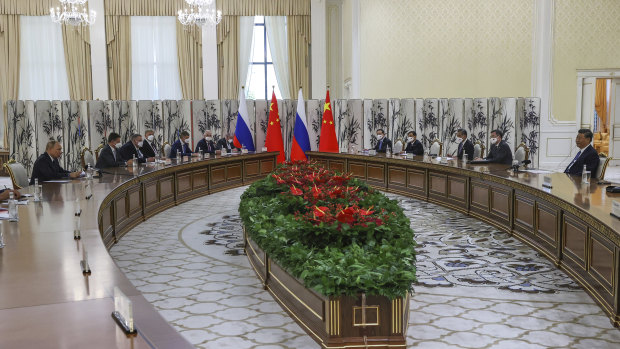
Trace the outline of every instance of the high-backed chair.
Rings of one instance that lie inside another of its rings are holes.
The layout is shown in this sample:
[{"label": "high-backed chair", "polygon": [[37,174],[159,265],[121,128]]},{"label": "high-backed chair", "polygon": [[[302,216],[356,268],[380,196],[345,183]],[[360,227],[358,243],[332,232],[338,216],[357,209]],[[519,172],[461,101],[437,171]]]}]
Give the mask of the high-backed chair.
[{"label": "high-backed chair", "polygon": [[523,161],[529,160],[529,153],[530,151],[528,147],[522,142],[516,149],[514,155],[514,159],[519,161],[520,165]]},{"label": "high-backed chair", "polygon": [[476,141],[474,144],[474,159],[477,158],[483,158],[485,154],[485,147],[480,141]]},{"label": "high-backed chair", "polygon": [[98,156],[101,151],[105,145],[106,144],[101,144],[96,148],[95,153],[95,163],[98,159]]},{"label": "high-backed chair", "polygon": [[171,146],[168,142],[164,142],[162,146],[162,154],[164,154],[165,158],[170,158]]},{"label": "high-backed chair", "polygon": [[435,141],[432,141],[429,151],[429,155],[441,156],[442,154],[443,147],[443,143],[441,142],[437,139],[433,140]]},{"label": "high-backed chair", "polygon": [[83,169],[86,169],[89,164],[92,168],[94,168],[96,163],[95,156],[91,150],[87,147],[86,147],[82,150],[81,155],[81,164]]},{"label": "high-backed chair", "polygon": [[600,180],[604,180],[606,169],[611,159],[611,158],[606,156],[608,155],[604,153],[600,153],[599,156],[599,165],[596,172],[596,178]]},{"label": "high-backed chair", "polygon": [[3,165],[6,171],[9,175],[12,181],[13,187],[15,189],[20,189],[29,186],[29,180],[26,169],[20,162],[16,162],[13,158]]},{"label": "high-backed chair", "polygon": [[395,143],[393,147],[393,152],[394,154],[398,154],[402,152],[403,150],[403,143],[400,138]]}]

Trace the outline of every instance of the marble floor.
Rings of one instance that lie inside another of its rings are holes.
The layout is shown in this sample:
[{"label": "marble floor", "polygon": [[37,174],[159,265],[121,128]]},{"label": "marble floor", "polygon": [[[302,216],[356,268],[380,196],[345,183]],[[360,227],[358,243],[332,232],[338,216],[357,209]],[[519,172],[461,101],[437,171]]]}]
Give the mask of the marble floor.
[{"label": "marble floor", "polygon": [[[477,220],[433,204],[389,194],[400,203],[411,220],[418,244],[418,283],[412,296],[410,311],[410,323],[407,335],[409,347],[430,348],[616,348],[620,342],[620,331],[612,327],[606,316],[584,291],[567,276],[538,254],[517,240]],[[237,210],[240,196],[245,188],[237,188],[190,201],[153,217],[127,233],[110,252],[116,262],[134,284],[155,307],[181,334],[198,348],[315,348],[319,347],[287,315],[262,288],[250,267],[242,249],[241,225]]]}]

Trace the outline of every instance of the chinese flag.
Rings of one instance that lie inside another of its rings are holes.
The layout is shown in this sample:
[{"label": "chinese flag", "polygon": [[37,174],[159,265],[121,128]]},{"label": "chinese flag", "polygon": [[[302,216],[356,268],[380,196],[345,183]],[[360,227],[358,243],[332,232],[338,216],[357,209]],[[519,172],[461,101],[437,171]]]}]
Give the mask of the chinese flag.
[{"label": "chinese flag", "polygon": [[278,151],[280,152],[277,158],[277,162],[280,163],[284,162],[286,158],[284,148],[282,134],[281,125],[279,117],[277,100],[276,99],[275,92],[272,92],[272,99],[270,103],[269,110],[269,116],[265,144],[267,151]]},{"label": "chinese flag", "polygon": [[322,152],[333,152],[338,153],[339,151],[338,143],[336,135],[334,119],[333,117],[329,95],[329,91],[328,89],[325,102],[320,136],[319,151]]}]

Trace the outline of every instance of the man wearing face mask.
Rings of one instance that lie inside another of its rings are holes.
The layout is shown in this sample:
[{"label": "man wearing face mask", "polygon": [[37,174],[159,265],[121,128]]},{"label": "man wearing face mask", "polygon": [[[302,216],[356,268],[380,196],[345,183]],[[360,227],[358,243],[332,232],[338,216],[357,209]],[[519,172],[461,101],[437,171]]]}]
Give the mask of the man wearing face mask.
[{"label": "man wearing face mask", "polygon": [[112,167],[122,167],[128,165],[132,165],[132,161],[131,159],[126,162],[123,160],[118,149],[120,149],[120,135],[113,132],[108,135],[108,145],[102,148],[99,154],[97,162],[95,168],[102,169]]},{"label": "man wearing face mask", "polygon": [[377,129],[376,133],[377,143],[374,149],[375,150],[379,153],[385,153],[388,148],[392,151],[392,142],[386,136],[385,138],[384,130],[382,129]]},{"label": "man wearing face mask", "polygon": [[145,157],[149,158],[153,157],[154,158],[156,156],[155,151],[156,147],[154,144],[154,131],[152,130],[146,130],[145,133],[145,138],[143,142],[143,144],[140,148],[140,150]]},{"label": "man wearing face mask", "polygon": [[229,153],[232,152],[232,149],[236,149],[238,152],[240,149],[235,147],[233,143],[233,136],[230,134],[226,134],[226,136],[218,141],[216,145],[216,150],[221,150],[219,151],[225,150]]},{"label": "man wearing face mask", "polygon": [[512,152],[509,146],[506,142],[502,140],[503,134],[504,133],[497,129],[492,131],[490,141],[491,144],[489,153],[485,159],[489,162],[494,163],[499,163],[508,165],[512,165]]},{"label": "man wearing face mask", "polygon": [[204,138],[200,140],[197,144],[195,151],[197,154],[201,148],[204,153],[206,153],[215,154],[216,146],[213,141],[212,132],[208,129],[204,134]]},{"label": "man wearing face mask", "polygon": [[405,151],[407,153],[412,153],[416,155],[420,156],[424,154],[424,151],[422,143],[418,140],[417,139],[417,133],[414,131],[410,131],[408,134],[406,146]]},{"label": "man wearing face mask", "polygon": [[143,145],[142,135],[138,134],[133,134],[128,142],[121,147],[119,151],[121,155],[122,159],[126,161],[134,158],[135,157],[139,163],[144,163],[148,161],[154,161],[154,157],[147,158],[140,150]]},{"label": "man wearing face mask", "polygon": [[457,154],[457,159],[463,159],[463,154],[467,154],[467,160],[473,160],[474,152],[474,147],[471,141],[467,137],[467,131],[464,129],[458,129],[456,135],[456,141],[458,145]]},{"label": "man wearing face mask", "polygon": [[178,140],[172,145],[169,157],[172,159],[176,157],[177,152],[180,151],[182,157],[188,156],[192,156],[191,148],[190,150],[189,145],[189,140],[190,134],[186,131],[182,131],[180,134],[180,139]]}]

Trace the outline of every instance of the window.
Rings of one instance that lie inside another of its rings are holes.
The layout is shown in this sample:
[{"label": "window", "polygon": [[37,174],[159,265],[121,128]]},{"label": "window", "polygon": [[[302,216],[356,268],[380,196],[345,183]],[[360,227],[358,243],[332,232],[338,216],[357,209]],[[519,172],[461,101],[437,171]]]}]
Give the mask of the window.
[{"label": "window", "polygon": [[132,99],[139,100],[156,100],[171,99],[175,100],[182,99],[178,61],[176,30],[176,17],[164,16],[155,17],[143,16],[132,16],[131,21]]},{"label": "window", "polygon": [[255,16],[252,45],[251,56],[246,86],[247,99],[271,99],[272,86],[275,86],[275,90],[276,98],[281,98],[281,93],[278,84],[270,50],[267,33],[265,26],[265,16]]},{"label": "window", "polygon": [[21,16],[20,23],[20,80],[18,98],[22,100],[66,100],[70,99],[69,89],[64,52],[61,25],[52,22],[50,16]]}]

